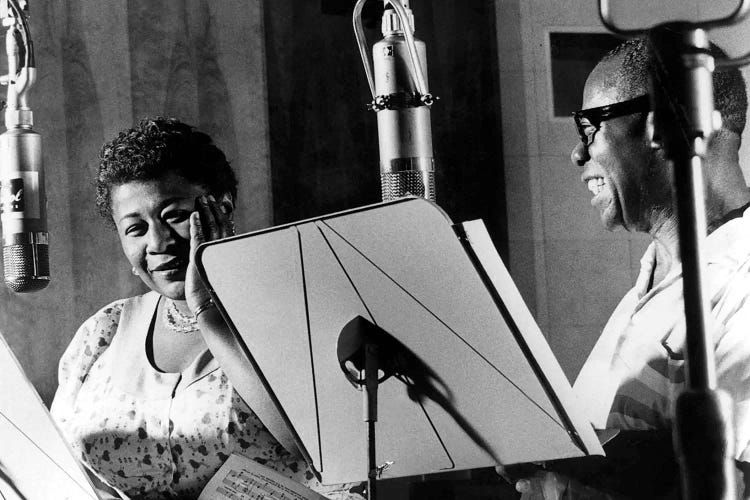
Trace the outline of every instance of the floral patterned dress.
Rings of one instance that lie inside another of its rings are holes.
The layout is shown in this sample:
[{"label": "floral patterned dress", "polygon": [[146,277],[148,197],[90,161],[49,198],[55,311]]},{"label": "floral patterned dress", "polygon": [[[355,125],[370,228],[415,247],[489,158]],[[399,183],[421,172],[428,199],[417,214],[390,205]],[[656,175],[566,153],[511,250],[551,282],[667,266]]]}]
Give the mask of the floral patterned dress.
[{"label": "floral patterned dress", "polygon": [[283,448],[240,397],[210,352],[205,349],[183,373],[165,373],[154,368],[146,354],[146,338],[156,312],[159,295],[151,292],[142,296],[117,301],[103,308],[82,325],[62,357],[59,367],[59,386],[50,411],[74,452],[93,473],[124,496],[147,499],[158,498],[196,499],[205,485],[232,452],[240,453],[332,498],[339,499],[362,499],[360,495],[348,492],[348,486],[330,488],[321,486],[304,461]]}]

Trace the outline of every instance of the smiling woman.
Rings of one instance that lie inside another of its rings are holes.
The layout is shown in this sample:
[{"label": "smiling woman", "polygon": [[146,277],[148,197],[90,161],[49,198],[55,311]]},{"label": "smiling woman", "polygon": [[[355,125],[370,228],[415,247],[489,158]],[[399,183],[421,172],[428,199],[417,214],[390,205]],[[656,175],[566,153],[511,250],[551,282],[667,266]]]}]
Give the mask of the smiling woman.
[{"label": "smiling woman", "polygon": [[[195,200],[205,193],[205,189],[170,170],[160,178],[155,180],[133,181],[115,186],[111,193],[112,215],[123,250],[134,271],[149,288],[173,300],[184,300],[184,284],[189,255],[189,218],[195,207]],[[228,193],[224,201],[224,207],[230,208],[233,204]]]},{"label": "smiling woman", "polygon": [[233,452],[242,454],[308,486],[340,499],[361,498],[346,487],[323,488],[295,450],[285,449],[241,397],[211,351],[230,333],[200,280],[193,261],[194,251],[201,242],[230,236],[234,232],[233,213],[237,181],[225,157],[208,136],[175,119],[146,119],[102,147],[97,185],[98,211],[114,226],[132,270],[151,291],[145,295],[119,300],[103,308],[82,325],[60,361],[58,390],[52,405],[52,414],[68,441],[103,491],[126,498],[196,498],[211,477]]}]

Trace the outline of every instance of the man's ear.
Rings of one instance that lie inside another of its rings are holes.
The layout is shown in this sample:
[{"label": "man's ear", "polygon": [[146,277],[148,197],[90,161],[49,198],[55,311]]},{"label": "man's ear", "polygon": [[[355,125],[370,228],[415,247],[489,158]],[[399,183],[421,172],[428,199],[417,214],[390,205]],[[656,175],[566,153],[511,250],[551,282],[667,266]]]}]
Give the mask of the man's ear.
[{"label": "man's ear", "polygon": [[662,148],[661,138],[656,130],[654,123],[654,111],[649,111],[646,120],[646,136],[649,142],[651,148],[657,150]]}]

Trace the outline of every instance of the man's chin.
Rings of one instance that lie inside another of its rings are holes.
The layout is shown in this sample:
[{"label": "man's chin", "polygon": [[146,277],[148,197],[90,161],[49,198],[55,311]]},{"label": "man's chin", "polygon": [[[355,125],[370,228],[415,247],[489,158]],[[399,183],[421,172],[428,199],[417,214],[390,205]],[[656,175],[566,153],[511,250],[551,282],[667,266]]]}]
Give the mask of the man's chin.
[{"label": "man's chin", "polygon": [[619,212],[610,208],[612,207],[608,207],[600,213],[600,219],[602,223],[606,230],[611,231],[616,231],[627,228]]}]

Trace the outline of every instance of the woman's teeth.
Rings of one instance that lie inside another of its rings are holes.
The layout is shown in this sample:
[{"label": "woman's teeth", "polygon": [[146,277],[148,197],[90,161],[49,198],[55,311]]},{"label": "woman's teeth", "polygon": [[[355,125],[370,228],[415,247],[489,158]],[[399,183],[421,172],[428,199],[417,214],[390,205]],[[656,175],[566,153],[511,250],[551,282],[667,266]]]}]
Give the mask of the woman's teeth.
[{"label": "woman's teeth", "polygon": [[596,177],[588,180],[587,185],[588,189],[595,195],[597,195],[601,192],[604,187],[605,183],[604,179],[600,177]]}]

